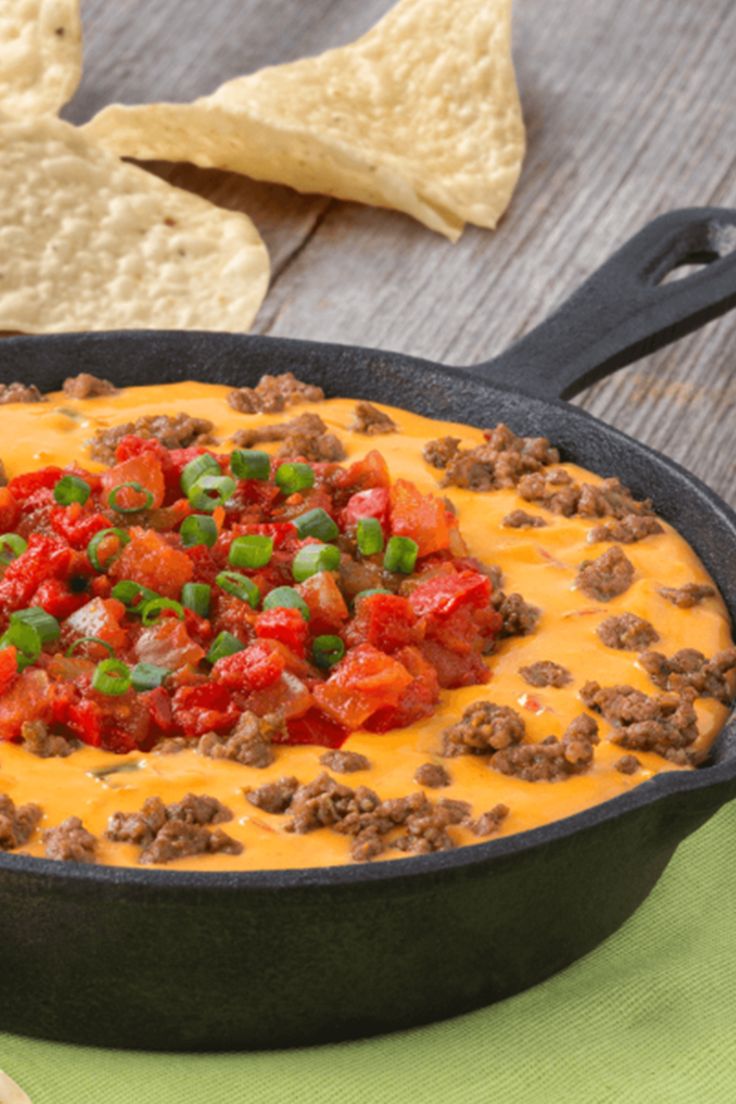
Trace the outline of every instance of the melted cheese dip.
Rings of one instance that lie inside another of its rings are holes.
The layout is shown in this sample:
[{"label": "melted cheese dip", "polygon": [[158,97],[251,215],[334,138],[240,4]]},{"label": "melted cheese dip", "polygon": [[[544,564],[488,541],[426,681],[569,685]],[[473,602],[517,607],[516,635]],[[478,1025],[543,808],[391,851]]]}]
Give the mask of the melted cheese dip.
[{"label": "melted cheese dip", "polygon": [[[95,471],[86,443],[96,431],[147,415],[186,413],[211,420],[222,451],[228,450],[228,438],[240,428],[289,420],[306,411],[316,411],[343,442],[350,462],[376,447],[386,458],[393,478],[410,479],[423,491],[447,494],[457,509],[460,528],[472,556],[502,568],[506,593],[517,592],[544,612],[531,636],[504,640],[488,661],[492,676],[488,684],[443,692],[435,715],[419,724],[384,734],[354,732],[343,747],[369,757],[371,769],[334,777],[350,786],[366,785],[387,799],[420,790],[412,775],[423,762],[443,763],[453,777],[450,787],[426,791],[431,799],[450,798],[470,802],[475,817],[502,801],[511,808],[500,834],[516,833],[562,818],[622,793],[661,771],[680,769],[658,755],[636,752],[643,768],[629,776],[613,768],[625,750],[610,742],[611,727],[598,717],[600,740],[591,770],[558,782],[527,782],[493,771],[482,756],[440,759],[441,734],[476,699],[513,707],[525,718],[528,741],[562,735],[570,721],[584,711],[577,691],[590,678],[605,686],[628,683],[650,695],[658,691],[631,653],[603,646],[595,630],[606,617],[629,611],[651,622],[661,637],[655,648],[669,656],[682,647],[696,648],[709,657],[732,644],[728,617],[721,597],[710,598],[691,609],[680,609],[657,593],[660,586],[678,587],[686,583],[713,583],[688,543],[663,521],[664,532],[624,547],[637,572],[627,592],[602,604],[573,588],[579,563],[600,555],[610,544],[591,544],[586,537],[596,520],[559,517],[521,499],[512,489],[481,493],[454,488],[438,490],[439,473],[421,458],[426,441],[449,434],[470,448],[483,442],[482,431],[460,424],[433,421],[393,407],[382,407],[396,423],[399,432],[371,437],[348,431],[356,401],[331,398],[319,404],[295,404],[279,415],[237,413],[225,403],[230,387],[191,382],[125,389],[116,395],[75,401],[58,392],[45,403],[0,406],[0,452],[9,476],[51,464],[63,466],[76,461]],[[76,814],[99,840],[98,863],[135,866],[139,849],[104,839],[108,817],[115,811],[138,811],[146,798],[157,795],[168,805],[191,791],[215,796],[232,810],[235,818],[221,827],[245,846],[241,856],[218,854],[183,858],[164,868],[209,870],[295,868],[350,863],[350,838],[324,828],[301,836],[284,830],[288,817],[267,814],[246,802],[244,792],[288,774],[309,782],[324,769],[318,761],[325,748],[278,746],[274,763],[264,770],[202,757],[195,752],[119,756],[86,746],[66,758],[39,759],[15,744],[0,745],[0,789],[18,804],[37,802],[45,814],[30,843],[18,852],[43,856],[42,831]],[[569,669],[574,680],[563,689],[531,687],[519,674],[520,667],[549,659]],[[725,721],[728,709],[711,698],[696,700],[699,734],[695,748],[708,748]],[[518,507],[545,516],[545,528],[511,529],[501,525],[503,517]],[[483,842],[468,829],[457,825],[448,830],[459,845]],[[576,481],[600,482],[600,477],[572,464],[561,465]],[[125,762],[138,767],[98,778],[89,773]],[[377,862],[401,857],[401,852],[388,850]]]}]

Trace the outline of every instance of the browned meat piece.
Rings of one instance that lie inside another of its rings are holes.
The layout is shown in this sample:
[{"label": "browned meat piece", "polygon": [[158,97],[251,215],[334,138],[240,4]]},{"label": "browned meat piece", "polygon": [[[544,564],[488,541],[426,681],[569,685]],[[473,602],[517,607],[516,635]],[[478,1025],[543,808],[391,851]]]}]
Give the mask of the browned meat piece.
[{"label": "browned meat piece", "polygon": [[31,803],[16,807],[15,803],[8,795],[0,793],[0,851],[13,850],[24,845],[29,839],[43,815],[42,810],[38,805]]},{"label": "browned meat piece", "polygon": [[635,543],[649,536],[664,532],[663,527],[655,517],[650,515],[637,515],[632,513],[624,515],[621,519],[603,525],[599,525],[590,530],[588,537],[589,541],[594,542],[614,541],[620,543]]},{"label": "browned meat piece", "polygon": [[516,509],[502,519],[502,525],[511,528],[528,528],[545,527],[548,523],[539,515],[532,515],[521,509]]},{"label": "browned meat piece", "polygon": [[414,774],[414,781],[423,786],[431,788],[441,788],[450,785],[452,780],[450,774],[443,766],[429,762],[419,765]]},{"label": "browned meat piece", "polygon": [[701,697],[712,697],[726,705],[734,696],[733,681],[726,677],[736,670],[736,646],[717,653],[710,661],[698,650],[687,648],[679,651],[669,658],[655,651],[648,651],[639,656],[639,663],[647,672],[657,686],[664,690],[678,693],[687,688],[692,688]]},{"label": "browned meat piece", "polygon": [[142,808],[139,812],[129,813],[116,812],[109,818],[106,834],[107,838],[116,842],[127,842],[143,847],[152,841],[167,821],[167,808],[159,797],[151,797],[145,800]]},{"label": "browned meat piece", "polygon": [[618,546],[613,546],[594,560],[581,562],[576,581],[577,587],[590,598],[603,602],[607,601],[625,592],[631,585],[635,574],[634,566]]},{"label": "browned meat piece", "polygon": [[221,803],[217,798],[202,794],[196,795],[190,792],[180,801],[167,806],[167,818],[171,820],[180,820],[193,824],[205,825],[226,822],[233,818],[232,811]]},{"label": "browned meat piece", "polygon": [[114,841],[131,843],[141,847],[139,862],[144,864],[168,862],[187,855],[225,851],[231,854],[240,854],[243,846],[219,829],[213,830],[208,826],[232,819],[233,813],[216,798],[189,793],[180,801],[166,807],[159,797],[148,798],[139,812],[127,814],[119,812],[112,815],[108,822],[107,837]]},{"label": "browned meat piece", "polygon": [[449,824],[459,824],[468,818],[471,812],[471,806],[469,802],[456,799],[444,798],[438,801],[435,808],[441,810],[447,816]]},{"label": "browned meat piece", "polygon": [[508,595],[501,590],[493,592],[491,604],[501,615],[503,624],[499,634],[501,639],[516,636],[525,636],[534,631],[541,615],[540,609],[526,602],[520,594],[514,593]]},{"label": "browned meat piece", "polygon": [[209,421],[183,413],[172,416],[166,415],[144,416],[131,422],[98,431],[89,443],[91,457],[102,463],[111,464],[115,463],[115,451],[122,438],[132,434],[146,439],[155,438],[168,449],[186,448],[194,445],[211,443],[210,433],[214,425]]},{"label": "browned meat piece", "polygon": [[44,849],[46,857],[58,861],[68,861],[82,863],[94,863],[96,859],[97,843],[97,838],[85,828],[80,818],[74,816],[68,818],[57,827],[46,830],[43,834]]},{"label": "browned meat piece", "polygon": [[630,750],[653,751],[676,763],[685,764],[694,762],[695,756],[687,750],[697,737],[697,717],[692,704],[697,692],[689,687],[680,694],[666,693],[649,696],[628,685],[619,685],[603,688],[594,680],[585,684],[579,693],[584,704],[602,715],[617,730],[612,742]]},{"label": "browned meat piece", "polygon": [[192,742],[184,737],[170,737],[163,740],[153,748],[153,753],[160,755],[175,754],[188,749],[192,748]]},{"label": "browned meat piece", "polygon": [[226,759],[236,761],[246,766],[264,768],[275,760],[272,745],[272,736],[284,732],[284,720],[280,714],[269,714],[261,718],[251,712],[247,711],[242,714],[235,728],[228,734],[208,732],[199,739],[198,748],[199,754],[216,759]]},{"label": "browned meat piece", "polygon": [[[479,491],[515,486],[526,474],[538,472],[543,466],[559,462],[559,455],[546,438],[525,438],[517,436],[501,422],[495,428],[485,431],[486,441],[474,449],[457,450],[447,462],[443,485],[453,485]],[[442,459],[443,452],[440,441],[430,443],[430,455]],[[425,459],[429,458],[425,449]]]},{"label": "browned meat piece", "polygon": [[688,583],[679,588],[659,588],[658,593],[665,598],[680,608],[692,608],[706,598],[715,596],[716,592],[714,587],[704,584]]},{"label": "browned meat piece", "polygon": [[151,843],[142,850],[138,861],[143,864],[158,863],[162,864],[184,857],[197,854],[211,854],[221,852],[236,855],[242,853],[243,845],[219,829],[212,831],[201,825],[186,821],[173,819],[166,822]]},{"label": "browned meat piece", "polygon": [[21,729],[21,737],[24,748],[40,758],[61,757],[68,757],[79,745],[60,735],[52,735],[43,721],[23,722]]},{"label": "browned meat piece", "polygon": [[531,665],[520,668],[519,672],[530,685],[537,687],[550,687],[561,688],[569,684],[572,680],[572,675],[566,668],[551,661],[540,661]]},{"label": "browned meat piece", "polygon": [[521,741],[525,734],[525,723],[522,717],[514,710],[506,706],[500,706],[489,701],[478,701],[467,707],[459,721],[445,729],[443,733],[443,756],[453,756],[464,754],[486,754],[506,748]]},{"label": "browned meat piece", "polygon": [[350,773],[369,769],[370,763],[366,756],[356,752],[331,749],[322,754],[319,760],[321,764],[338,773]]},{"label": "browned meat piece", "polygon": [[386,849],[386,844],[382,836],[372,829],[367,829],[354,837],[351,844],[351,856],[357,861],[368,861],[380,854]]},{"label": "browned meat piece", "polygon": [[334,827],[351,815],[356,817],[366,813],[372,813],[380,803],[378,796],[366,787],[359,787],[355,790],[338,782],[325,772],[311,782],[302,786],[294,793],[289,809],[292,819],[288,829],[301,834],[320,827]]},{"label": "browned meat piece", "polygon": [[439,469],[445,469],[458,453],[460,438],[445,436],[426,443],[423,449],[423,457],[427,463]]},{"label": "browned meat piece", "polygon": [[91,374],[83,372],[74,377],[66,378],[63,384],[63,392],[71,398],[82,399],[115,393],[117,389],[110,381],[99,378]]},{"label": "browned meat piece", "polygon": [[233,443],[239,447],[251,448],[265,442],[282,441],[283,445],[278,454],[279,457],[300,457],[311,462],[330,461],[338,461],[344,459],[346,454],[342,442],[330,431],[318,414],[306,412],[287,422],[241,429],[231,436]]},{"label": "browned meat piece", "polygon": [[324,391],[320,388],[300,381],[290,372],[275,376],[264,375],[255,388],[244,387],[231,391],[228,396],[228,403],[236,410],[243,413],[278,413],[290,405],[302,402],[316,402],[324,400]]},{"label": "browned meat piece", "polygon": [[626,754],[618,759],[614,765],[615,769],[621,773],[629,775],[637,772],[640,768],[641,764],[637,757],[631,754]]},{"label": "browned meat piece", "polygon": [[476,820],[469,822],[468,826],[477,836],[488,836],[498,831],[502,823],[510,812],[509,807],[504,804],[498,804],[491,809],[480,815]]},{"label": "browned meat piece", "polygon": [[257,789],[245,792],[245,796],[247,801],[263,811],[273,814],[280,814],[285,812],[289,806],[295,793],[299,786],[299,781],[293,776],[281,778],[274,782],[267,783]]},{"label": "browned meat piece", "polygon": [[518,483],[518,492],[525,500],[537,503],[554,513],[564,516],[572,516],[577,512],[581,489],[563,468],[546,473],[539,471],[523,476]]},{"label": "browned meat piece", "polygon": [[634,499],[628,489],[622,485],[617,478],[607,478],[599,484],[581,484],[578,506],[579,515],[585,517],[603,517],[610,516],[620,520],[633,515],[652,515],[652,506],[649,500],[638,501]]},{"label": "browned meat piece", "polygon": [[0,404],[6,404],[15,402],[24,403],[28,403],[47,402],[46,398],[35,385],[26,385],[18,381],[8,384],[0,384]]},{"label": "browned meat piece", "polygon": [[597,633],[602,642],[609,647],[621,650],[640,651],[659,639],[659,635],[650,622],[630,612],[606,618],[598,627]]},{"label": "browned meat piece", "polygon": [[588,714],[582,714],[571,722],[560,741],[552,735],[538,744],[519,744],[496,753],[491,760],[491,766],[505,774],[517,777],[526,781],[556,781],[587,770],[592,764],[594,757],[594,745],[598,744],[597,724]]},{"label": "browned meat piece", "polygon": [[427,808],[413,813],[404,822],[405,834],[394,841],[393,846],[400,850],[418,853],[428,853],[452,849],[456,845],[447,831],[448,825],[456,822],[450,809],[445,809],[438,805],[433,808],[428,802]]},{"label": "browned meat piece", "polygon": [[376,435],[395,432],[397,428],[391,417],[367,401],[361,401],[356,404],[354,416],[348,427],[352,431],[368,435]]}]

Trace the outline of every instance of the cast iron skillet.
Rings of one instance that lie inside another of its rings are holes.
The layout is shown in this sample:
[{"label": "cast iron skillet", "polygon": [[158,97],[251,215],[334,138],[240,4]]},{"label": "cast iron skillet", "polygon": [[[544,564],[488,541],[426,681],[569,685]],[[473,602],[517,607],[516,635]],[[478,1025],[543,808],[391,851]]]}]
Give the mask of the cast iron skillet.
[{"label": "cast iron skillet", "polygon": [[[450,852],[380,863],[280,872],[197,873],[79,866],[0,854],[0,1029],[84,1043],[162,1049],[270,1048],[343,1039],[412,1026],[477,1008],[533,985],[585,954],[618,928],[650,892],[679,843],[736,793],[736,722],[722,733],[709,764],[696,772],[667,772],[604,804],[538,829]],[[548,435],[569,458],[603,474],[617,474],[685,535],[715,577],[733,615],[736,610],[736,515],[706,487],[665,458],[559,399],[684,334],[736,305],[736,255],[726,255],[736,242],[736,211],[696,208],[658,218],[621,249],[546,322],[495,360],[472,369],[453,369],[394,353],[277,339],[200,333],[136,332],[9,339],[0,346],[0,378],[33,381],[43,390],[59,387],[64,377],[87,369],[124,385],[195,378],[241,385],[289,368],[330,393],[383,401],[437,417],[487,425],[506,420],[519,433]],[[661,286],[669,271],[692,260],[708,264],[697,273]]]}]

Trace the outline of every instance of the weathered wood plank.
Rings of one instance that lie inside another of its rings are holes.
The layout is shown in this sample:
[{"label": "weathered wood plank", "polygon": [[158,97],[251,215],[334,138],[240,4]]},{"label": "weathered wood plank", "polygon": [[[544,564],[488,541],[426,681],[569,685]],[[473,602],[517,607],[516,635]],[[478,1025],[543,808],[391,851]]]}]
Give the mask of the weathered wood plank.
[{"label": "weathered wood plank", "polygon": [[[529,135],[529,154],[512,208],[496,234],[470,228],[455,247],[401,215],[359,207],[185,166],[155,166],[167,178],[253,216],[272,252],[275,282],[255,327],[261,332],[377,345],[461,364],[485,359],[536,323],[616,246],[646,221],[669,208],[702,204],[736,205],[736,7],[729,1],[620,0],[615,6],[564,0],[520,0],[515,11],[515,54]],[[83,84],[66,117],[80,122],[108,102],[194,98],[235,75],[346,42],[366,29],[389,5],[388,0],[210,0],[126,0],[123,4],[84,0],[87,64]],[[677,458],[736,504],[736,380],[733,371],[736,317],[731,317],[589,390],[580,400],[587,409]]]}]

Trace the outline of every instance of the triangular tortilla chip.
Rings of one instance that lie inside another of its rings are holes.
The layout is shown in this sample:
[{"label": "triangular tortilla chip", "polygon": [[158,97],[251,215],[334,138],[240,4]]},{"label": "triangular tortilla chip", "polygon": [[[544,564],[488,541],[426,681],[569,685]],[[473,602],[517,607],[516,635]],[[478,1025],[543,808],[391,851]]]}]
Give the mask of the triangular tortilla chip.
[{"label": "triangular tortilla chip", "polygon": [[510,201],[524,155],[524,131],[510,50],[511,0],[401,0],[373,29],[355,43],[318,56],[266,69],[222,85],[215,93],[190,104],[114,105],[103,110],[83,128],[89,137],[121,155],[145,159],[181,160],[236,171],[257,179],[287,184],[302,192],[315,192],[401,210],[455,241],[465,221],[493,228]]},{"label": "triangular tortilla chip", "polygon": [[79,0],[0,0],[0,110],[16,118],[56,113],[73,95],[79,83],[82,70],[82,37]]},{"label": "triangular tortilla chip", "polygon": [[89,143],[75,128],[50,116],[21,123],[0,115],[0,252],[0,329],[33,333],[126,328],[181,328],[244,331],[249,328],[267,289],[269,268],[267,250],[250,220],[243,214],[226,211],[195,195],[185,192]]}]

